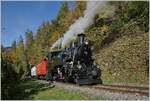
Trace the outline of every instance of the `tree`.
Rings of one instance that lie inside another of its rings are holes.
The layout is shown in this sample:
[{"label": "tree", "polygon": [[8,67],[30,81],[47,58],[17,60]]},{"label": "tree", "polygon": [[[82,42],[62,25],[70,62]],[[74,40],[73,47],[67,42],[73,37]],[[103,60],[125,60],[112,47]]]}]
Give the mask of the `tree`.
[{"label": "tree", "polygon": [[26,49],[30,49],[28,48],[32,47],[33,39],[33,35],[32,31],[28,30],[25,32],[26,36]]},{"label": "tree", "polygon": [[[16,65],[18,60],[17,53],[16,49],[17,51],[17,45],[15,39],[12,43],[11,47],[12,47],[10,54],[13,64]],[[15,67],[15,66],[14,65],[14,67]]]},{"label": "tree", "polygon": [[1,67],[1,88],[2,88],[1,92],[2,96],[1,94],[1,99],[6,100],[15,99],[14,95],[19,92],[15,92],[17,91],[15,90],[19,88],[16,86],[18,83],[18,75],[14,70],[13,64],[10,58],[8,57],[10,56],[6,56],[9,54],[5,54],[5,56],[2,51],[1,64],[2,64]]},{"label": "tree", "polygon": [[15,39],[12,43],[12,49],[15,50],[16,50],[16,43]]},{"label": "tree", "polygon": [[33,44],[34,39],[33,41],[33,35],[32,31],[28,30],[27,30],[25,34],[26,36],[25,40],[26,38],[25,45],[25,50],[27,61],[27,65],[32,64],[32,55],[34,55]]},{"label": "tree", "polygon": [[17,54],[18,52],[18,56],[20,63],[18,64],[19,66],[18,65],[19,68],[17,68],[19,72],[20,68],[24,68],[23,69],[25,73],[27,70],[27,61],[25,52],[24,48],[24,44],[22,36],[20,36],[18,46],[17,50],[18,48]]},{"label": "tree", "polygon": [[56,18],[56,22],[54,22],[58,25],[56,26],[59,27],[58,31],[62,34],[67,30],[68,26],[67,25],[67,21],[66,20],[68,19],[66,19],[69,9],[68,8],[68,4],[65,0],[65,2],[63,2],[61,6],[58,14]]},{"label": "tree", "polygon": [[65,18],[68,12],[68,3],[65,1],[64,1],[61,6],[58,14],[56,19],[58,20],[62,20],[60,19]]}]

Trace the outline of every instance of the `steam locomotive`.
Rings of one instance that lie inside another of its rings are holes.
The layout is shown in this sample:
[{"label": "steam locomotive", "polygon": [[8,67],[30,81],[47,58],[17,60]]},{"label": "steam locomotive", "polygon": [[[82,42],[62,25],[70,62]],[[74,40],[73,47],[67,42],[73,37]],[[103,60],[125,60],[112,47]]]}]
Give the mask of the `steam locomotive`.
[{"label": "steam locomotive", "polygon": [[70,43],[70,47],[66,48],[63,50],[54,50],[49,53],[47,57],[48,57],[48,67],[50,67],[51,68],[47,69],[49,76],[50,74],[52,78],[56,80],[61,80],[65,82],[72,82],[80,85],[89,84],[95,84],[102,83],[101,76],[101,71],[98,65],[96,65],[96,64],[92,58],[92,51],[90,46],[89,43],[84,41],[85,35],[83,34],[78,34],[78,37],[76,41],[71,44]]}]

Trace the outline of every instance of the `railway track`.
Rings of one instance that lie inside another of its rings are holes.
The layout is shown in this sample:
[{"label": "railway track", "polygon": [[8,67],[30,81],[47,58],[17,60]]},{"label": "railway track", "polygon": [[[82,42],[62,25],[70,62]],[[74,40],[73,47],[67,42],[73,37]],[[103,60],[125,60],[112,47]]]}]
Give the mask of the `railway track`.
[{"label": "railway track", "polygon": [[[116,93],[131,94],[142,96],[147,96],[148,98],[149,94],[149,87],[145,87],[133,86],[119,85],[103,85],[97,84],[99,85],[87,85],[79,86],[75,84],[69,83],[68,83],[56,82],[56,87],[57,85],[57,83],[61,84],[65,84],[67,86],[68,85],[69,86],[80,87],[92,89],[103,91],[115,92]],[[40,79],[40,83],[42,81],[44,83],[45,81],[45,83],[48,81],[41,80]]]},{"label": "railway track", "polygon": [[91,87],[97,89],[101,90],[105,90],[113,92],[127,93],[132,94],[140,95],[149,96],[149,88],[147,87],[142,87],[132,86],[118,85],[96,85]]}]

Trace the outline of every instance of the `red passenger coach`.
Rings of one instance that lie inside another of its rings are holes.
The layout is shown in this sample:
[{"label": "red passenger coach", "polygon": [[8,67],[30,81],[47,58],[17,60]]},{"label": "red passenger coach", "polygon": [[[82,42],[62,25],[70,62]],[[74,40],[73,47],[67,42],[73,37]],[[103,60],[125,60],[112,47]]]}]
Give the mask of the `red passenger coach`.
[{"label": "red passenger coach", "polygon": [[38,77],[38,79],[40,75],[41,76],[45,77],[46,75],[46,69],[47,63],[46,59],[44,59],[40,61],[41,62],[37,64],[36,67],[36,74]]}]

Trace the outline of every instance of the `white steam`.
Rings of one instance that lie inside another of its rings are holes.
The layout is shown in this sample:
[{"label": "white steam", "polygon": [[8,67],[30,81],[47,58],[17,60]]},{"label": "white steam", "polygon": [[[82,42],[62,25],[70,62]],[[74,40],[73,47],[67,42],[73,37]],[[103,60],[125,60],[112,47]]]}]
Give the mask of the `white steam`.
[{"label": "white steam", "polygon": [[60,46],[62,41],[62,38],[59,38],[52,46],[51,48],[55,48]]},{"label": "white steam", "polygon": [[62,40],[60,39],[59,39],[55,42],[51,48],[57,47],[58,45],[62,44],[62,48],[63,47],[68,43],[69,43],[71,39],[75,37],[76,39],[77,35],[77,34],[84,33],[85,29],[91,25],[93,24],[95,15],[98,14],[102,14],[104,16],[110,16],[114,14],[114,7],[110,6],[107,1],[88,1],[86,6],[86,10],[84,11],[84,15],[85,16],[81,17],[74,22],[76,23],[74,23],[70,26],[68,31],[64,34],[64,36]]}]

